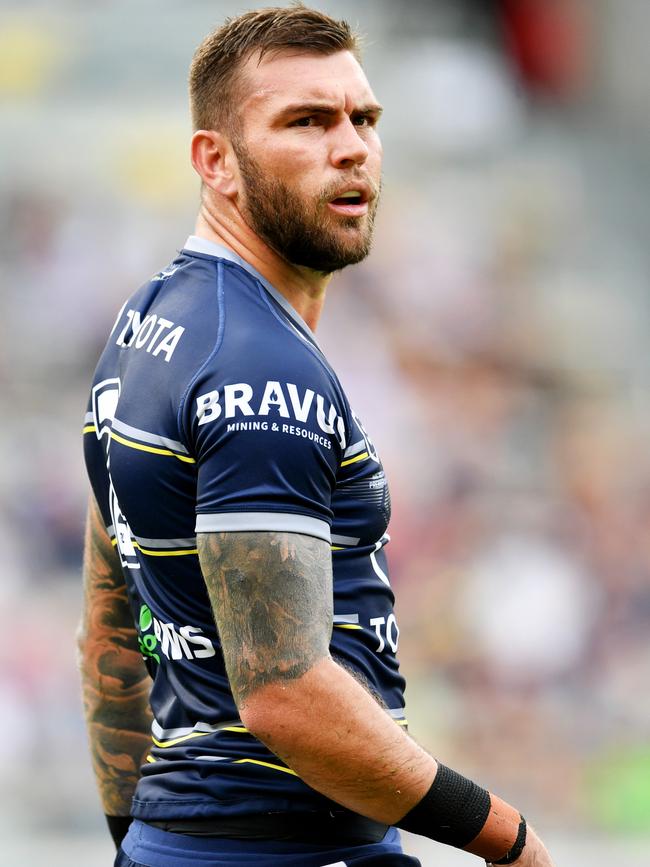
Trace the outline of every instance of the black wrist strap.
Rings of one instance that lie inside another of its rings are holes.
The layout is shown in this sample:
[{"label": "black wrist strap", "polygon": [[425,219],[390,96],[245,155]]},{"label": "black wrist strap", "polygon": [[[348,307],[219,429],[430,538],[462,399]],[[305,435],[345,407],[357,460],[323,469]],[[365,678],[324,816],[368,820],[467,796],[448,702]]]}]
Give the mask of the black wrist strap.
[{"label": "black wrist strap", "polygon": [[456,772],[439,763],[431,788],[417,804],[395,824],[400,828],[467,851],[485,859],[487,864],[500,865],[512,864],[521,854],[526,844],[526,822],[516,809]]},{"label": "black wrist strap", "polygon": [[396,825],[404,830],[428,837],[441,843],[459,848],[463,848],[473,840],[481,831],[488,817],[490,810],[490,796],[488,792],[439,762],[437,772],[431,787],[419,803],[414,806]]},{"label": "black wrist strap", "polygon": [[112,816],[106,815],[106,818],[110,833],[117,849],[119,849],[122,841],[127,833],[132,820],[132,816]]},{"label": "black wrist strap", "polygon": [[522,815],[519,827],[517,837],[512,847],[501,860],[491,862],[495,865],[507,865],[512,863],[518,858],[519,858],[525,846],[527,830],[526,819]]}]

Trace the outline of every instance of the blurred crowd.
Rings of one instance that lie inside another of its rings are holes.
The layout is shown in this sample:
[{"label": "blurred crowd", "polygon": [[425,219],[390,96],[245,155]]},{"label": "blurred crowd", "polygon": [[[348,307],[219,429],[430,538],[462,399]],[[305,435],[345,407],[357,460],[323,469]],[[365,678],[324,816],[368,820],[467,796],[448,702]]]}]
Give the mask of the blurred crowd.
[{"label": "blurred crowd", "polygon": [[[399,19],[391,3],[316,4],[357,21],[370,36],[366,69],[385,106],[386,184],[374,251],[366,262],[334,278],[319,338],[383,458],[394,499],[389,556],[396,591],[410,728],[436,754],[530,811],[563,825],[642,831],[650,826],[650,534],[650,367],[646,345],[650,319],[648,223],[648,118],[642,117],[638,57],[624,76],[632,34],[650,25],[650,8],[639,2],[561,0],[445,3],[409,3]],[[81,426],[92,369],[123,299],[170,260],[192,229],[199,187],[187,167],[184,79],[194,45],[225,15],[245,7],[231,3],[166,4],[154,21],[145,2],[127,16],[125,2],[87,6],[69,2],[56,11],[38,3],[6,4],[0,29],[0,360],[0,539],[3,555],[0,703],[6,736],[0,739],[4,823],[30,823],[33,814],[54,827],[83,828],[97,820],[74,666],[74,633],[80,605],[80,561],[87,489],[81,457]],[[172,34],[175,44],[167,65],[160,59]]]}]

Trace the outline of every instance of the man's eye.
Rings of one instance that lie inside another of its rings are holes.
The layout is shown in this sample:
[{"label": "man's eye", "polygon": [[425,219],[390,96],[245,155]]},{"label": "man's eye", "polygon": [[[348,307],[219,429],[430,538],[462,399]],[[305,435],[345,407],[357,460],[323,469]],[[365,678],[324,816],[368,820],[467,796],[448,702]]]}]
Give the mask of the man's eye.
[{"label": "man's eye", "polygon": [[370,126],[374,126],[376,123],[376,117],[369,115],[356,115],[352,120],[353,124],[360,127]]},{"label": "man's eye", "polygon": [[292,126],[303,127],[308,127],[313,125],[314,118],[311,116],[303,117],[296,120],[291,124]]}]

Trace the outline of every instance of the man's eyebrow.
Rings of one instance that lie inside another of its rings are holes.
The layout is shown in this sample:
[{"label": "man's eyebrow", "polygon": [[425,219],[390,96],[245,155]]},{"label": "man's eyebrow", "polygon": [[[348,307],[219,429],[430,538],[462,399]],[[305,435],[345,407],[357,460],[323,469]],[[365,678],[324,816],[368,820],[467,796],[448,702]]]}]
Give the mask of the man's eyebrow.
[{"label": "man's eyebrow", "polygon": [[[298,103],[282,108],[278,115],[283,116],[297,114],[313,114],[336,115],[339,110],[330,103],[322,102],[312,102],[310,103]],[[360,115],[375,115],[379,116],[383,111],[383,107],[375,103],[370,103],[354,108],[351,114]]]},{"label": "man's eyebrow", "polygon": [[380,116],[383,112],[383,107],[376,103],[372,103],[361,106],[353,111],[353,114],[368,115],[375,115]]}]

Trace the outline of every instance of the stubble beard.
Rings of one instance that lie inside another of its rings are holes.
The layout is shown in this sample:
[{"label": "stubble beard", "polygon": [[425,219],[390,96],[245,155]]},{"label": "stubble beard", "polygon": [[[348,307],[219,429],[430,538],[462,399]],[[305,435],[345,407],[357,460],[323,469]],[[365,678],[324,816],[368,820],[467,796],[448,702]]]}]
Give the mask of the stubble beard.
[{"label": "stubble beard", "polygon": [[371,248],[375,217],[379,196],[372,198],[366,217],[340,218],[328,226],[327,203],[337,191],[324,189],[312,206],[300,194],[276,179],[267,177],[241,141],[234,145],[244,186],[245,199],[241,210],[251,229],[287,262],[325,274],[329,274],[361,261],[367,256]]}]

